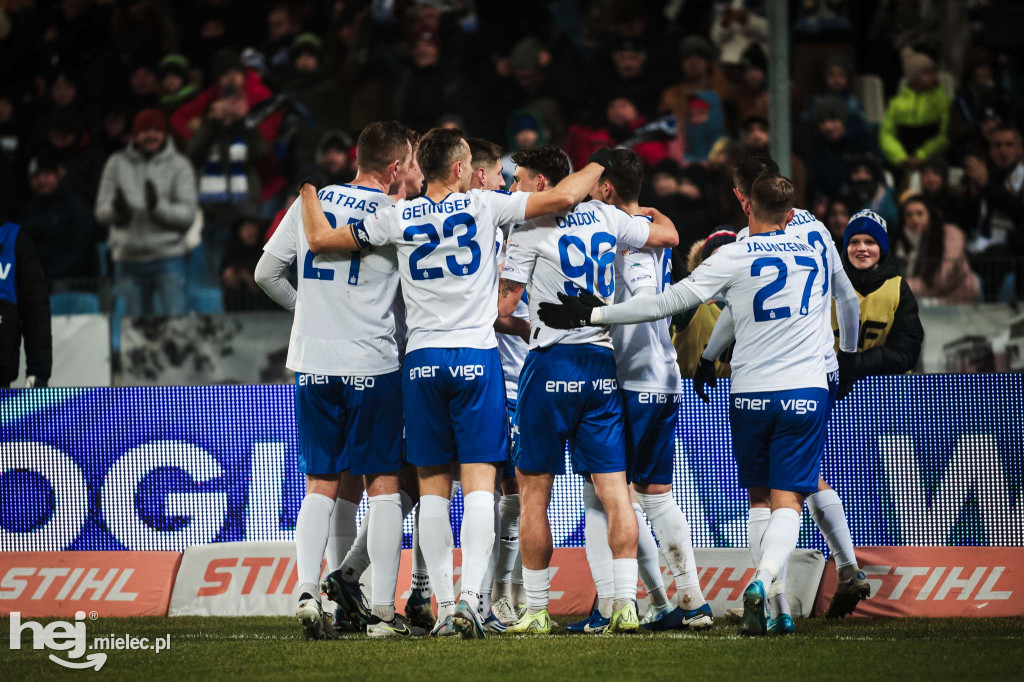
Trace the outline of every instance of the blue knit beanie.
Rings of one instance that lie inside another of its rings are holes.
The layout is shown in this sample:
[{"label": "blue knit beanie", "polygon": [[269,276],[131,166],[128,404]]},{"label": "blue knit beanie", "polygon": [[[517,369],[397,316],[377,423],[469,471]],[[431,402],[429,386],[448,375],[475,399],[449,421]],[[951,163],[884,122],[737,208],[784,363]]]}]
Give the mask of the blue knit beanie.
[{"label": "blue knit beanie", "polygon": [[866,209],[853,214],[844,232],[844,250],[846,250],[852,237],[858,234],[867,234],[873,237],[879,245],[882,258],[889,252],[889,240],[886,222],[882,217],[873,211]]}]

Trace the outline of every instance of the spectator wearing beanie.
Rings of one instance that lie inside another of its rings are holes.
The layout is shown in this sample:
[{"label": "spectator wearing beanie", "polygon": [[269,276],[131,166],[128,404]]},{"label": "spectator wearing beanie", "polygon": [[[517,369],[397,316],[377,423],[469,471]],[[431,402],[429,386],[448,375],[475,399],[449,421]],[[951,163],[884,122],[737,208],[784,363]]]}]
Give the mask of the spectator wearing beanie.
[{"label": "spectator wearing beanie", "polygon": [[[856,376],[896,374],[909,372],[917,365],[924,334],[918,314],[918,304],[907,282],[900,276],[895,258],[889,252],[889,238],[885,220],[869,209],[854,214],[844,232],[844,246],[842,257],[845,270],[858,294],[860,309],[860,334],[856,359]],[[833,311],[833,328],[837,336],[836,347],[838,351],[838,325]]]},{"label": "spectator wearing beanie", "polygon": [[110,226],[109,244],[115,271],[115,285],[125,300],[127,314],[132,316],[159,313],[175,315],[185,314],[185,233],[194,222],[198,208],[195,177],[189,160],[176,150],[169,136],[166,117],[158,108],[139,111],[133,122],[131,142],[126,148],[113,154],[104,168],[95,210],[97,220]]},{"label": "spectator wearing beanie", "polygon": [[20,222],[34,244],[52,291],[62,291],[86,285],[84,281],[95,277],[97,261],[95,247],[96,225],[88,205],[77,193],[65,174],[64,166],[52,156],[42,153],[29,161],[28,172],[31,195],[27,205],[20,210]]},{"label": "spectator wearing beanie", "polygon": [[195,96],[199,90],[197,84],[191,82],[190,65],[188,58],[180,54],[167,54],[159,63],[158,72],[160,95],[160,108],[168,116]]},{"label": "spectator wearing beanie", "polygon": [[880,132],[880,144],[887,161],[894,166],[905,166],[916,168],[921,162],[945,151],[948,146],[948,129],[951,101],[949,96],[940,86],[934,61],[927,55],[915,52],[908,48],[902,52],[904,83],[898,94],[888,103]]},{"label": "spectator wearing beanie", "polygon": [[[672,319],[673,329],[672,341],[677,353],[677,361],[683,377],[693,376],[719,316],[725,305],[725,301],[712,300],[677,315]],[[737,235],[724,226],[706,238],[693,243],[689,251],[688,268],[690,273],[722,246],[736,241]],[[731,350],[716,361],[716,377],[730,377],[731,370],[729,362]]]}]

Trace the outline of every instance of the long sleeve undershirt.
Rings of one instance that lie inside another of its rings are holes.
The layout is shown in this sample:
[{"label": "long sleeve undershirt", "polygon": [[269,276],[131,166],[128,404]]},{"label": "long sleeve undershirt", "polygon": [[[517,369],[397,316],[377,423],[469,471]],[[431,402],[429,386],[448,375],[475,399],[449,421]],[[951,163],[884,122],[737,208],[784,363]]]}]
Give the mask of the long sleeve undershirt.
[{"label": "long sleeve undershirt", "polygon": [[264,251],[255,269],[254,277],[256,282],[270,298],[282,307],[288,310],[294,310],[296,303],[296,290],[285,276],[289,267],[288,263]]}]

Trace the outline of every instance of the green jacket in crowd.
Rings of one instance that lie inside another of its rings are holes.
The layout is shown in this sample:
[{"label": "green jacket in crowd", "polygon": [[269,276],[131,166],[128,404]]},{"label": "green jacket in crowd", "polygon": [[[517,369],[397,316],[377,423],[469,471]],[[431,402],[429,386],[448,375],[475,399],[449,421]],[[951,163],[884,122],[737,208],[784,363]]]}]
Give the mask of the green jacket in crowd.
[{"label": "green jacket in crowd", "polygon": [[927,92],[917,92],[908,85],[904,84],[898,94],[889,102],[880,131],[880,146],[887,160],[895,166],[912,155],[923,161],[942,152],[948,147],[948,129],[951,100],[941,86]]}]

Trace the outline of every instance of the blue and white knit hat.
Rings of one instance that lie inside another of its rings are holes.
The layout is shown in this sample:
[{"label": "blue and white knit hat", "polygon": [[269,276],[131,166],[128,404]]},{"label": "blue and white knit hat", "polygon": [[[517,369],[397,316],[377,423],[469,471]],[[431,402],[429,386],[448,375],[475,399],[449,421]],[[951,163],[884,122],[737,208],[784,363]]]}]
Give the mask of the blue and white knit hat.
[{"label": "blue and white knit hat", "polygon": [[867,209],[854,213],[844,231],[844,249],[848,248],[849,243],[853,236],[859,234],[867,234],[873,237],[879,245],[883,257],[889,252],[889,240],[886,221],[879,215],[873,211]]}]

